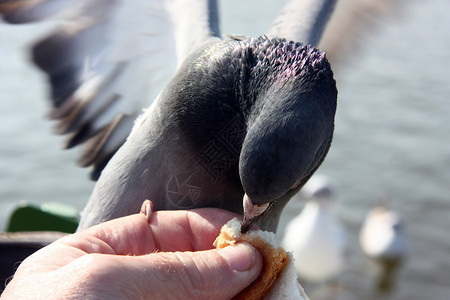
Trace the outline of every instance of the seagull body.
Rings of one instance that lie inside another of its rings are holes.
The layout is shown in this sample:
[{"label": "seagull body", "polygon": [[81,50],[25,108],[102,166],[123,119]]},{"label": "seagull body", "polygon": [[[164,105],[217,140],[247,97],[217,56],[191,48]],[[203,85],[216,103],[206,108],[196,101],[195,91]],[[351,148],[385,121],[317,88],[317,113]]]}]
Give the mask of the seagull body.
[{"label": "seagull body", "polygon": [[408,241],[405,233],[403,221],[397,212],[390,210],[385,205],[377,205],[367,215],[362,226],[359,237],[361,247],[364,253],[376,263],[380,268],[377,277],[377,282],[376,286],[379,291],[384,292],[388,292],[392,291],[395,285],[395,278],[399,269],[406,259],[409,251]]},{"label": "seagull body", "polygon": [[[60,1],[56,0],[11,2],[0,0],[0,12],[8,22],[22,23],[56,17],[63,20],[53,33],[33,46],[32,59],[48,75],[53,103],[52,118],[59,120],[58,133],[71,134],[66,146],[86,145],[79,164],[94,166],[92,177],[99,180],[82,215],[79,230],[107,220],[137,212],[143,200],[151,199],[156,209],[184,209],[207,206],[223,208],[243,214],[247,228],[260,217],[259,223],[263,229],[275,231],[282,208],[318,168],[327,154],[333,135],[337,92],[332,72],[323,52],[315,49],[336,0],[292,0],[281,14],[270,32],[279,37],[235,38],[222,40],[220,36],[216,1],[143,1],[98,0]],[[147,110],[135,121],[143,108],[149,106]],[[302,20],[301,14],[306,12],[309,17]]]},{"label": "seagull body", "polygon": [[294,196],[294,200],[307,200],[307,202],[299,215],[294,218],[288,223],[282,244],[285,249],[293,252],[297,272],[300,277],[311,282],[322,283],[338,276],[344,267],[345,237],[345,231],[341,224],[335,215],[334,208],[335,196],[335,189],[326,177],[315,175],[307,182],[302,190],[298,195]]},{"label": "seagull body", "polygon": [[360,245],[366,255],[372,258],[379,259],[394,259],[403,260],[406,256],[408,251],[407,240],[403,227],[403,223],[398,213],[390,210],[383,206],[376,206],[368,213],[365,219],[360,232]]}]

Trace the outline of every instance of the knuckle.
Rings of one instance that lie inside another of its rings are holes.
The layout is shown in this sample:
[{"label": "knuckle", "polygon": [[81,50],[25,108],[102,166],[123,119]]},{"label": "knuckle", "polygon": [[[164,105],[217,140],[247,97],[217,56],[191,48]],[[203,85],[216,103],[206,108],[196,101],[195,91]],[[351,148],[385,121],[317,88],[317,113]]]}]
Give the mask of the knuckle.
[{"label": "knuckle", "polygon": [[158,270],[158,279],[164,282],[171,282],[177,285],[183,297],[190,298],[201,299],[205,291],[211,291],[210,287],[212,282],[212,278],[207,278],[209,273],[210,272],[202,272],[207,263],[199,256],[190,255],[185,251],[182,255],[179,251],[174,253],[159,253],[160,260],[157,266]]}]

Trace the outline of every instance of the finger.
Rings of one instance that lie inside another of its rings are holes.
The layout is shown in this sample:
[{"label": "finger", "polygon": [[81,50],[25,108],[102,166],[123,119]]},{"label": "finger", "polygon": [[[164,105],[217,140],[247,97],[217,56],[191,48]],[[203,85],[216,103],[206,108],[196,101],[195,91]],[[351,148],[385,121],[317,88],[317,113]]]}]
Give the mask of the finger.
[{"label": "finger", "polygon": [[148,223],[152,222],[151,221],[154,209],[153,204],[150,200],[145,200],[142,205],[141,208],[140,213],[145,215],[146,218]]},{"label": "finger", "polygon": [[172,213],[168,211],[161,211],[154,214],[152,222],[150,225],[152,233],[157,243],[157,248],[162,251],[199,251],[213,248],[212,244],[219,234],[223,225],[233,218],[239,215],[221,209],[205,208],[186,211],[181,211],[177,218],[168,217]]},{"label": "finger", "polygon": [[142,213],[109,221],[90,228],[71,237],[64,238],[62,242],[82,250],[87,253],[98,253],[128,255],[139,255],[151,253],[157,251],[195,251],[211,249],[215,238],[219,235],[221,227],[229,220],[238,215],[225,210],[213,208],[203,208],[187,211],[159,211],[153,213],[150,226],[146,217]]},{"label": "finger", "polygon": [[229,246],[219,250],[215,249],[196,252],[162,252],[141,256],[130,257],[118,256],[108,256],[109,262],[105,262],[104,257],[96,256],[100,261],[96,262],[90,261],[86,263],[87,268],[93,268],[97,270],[88,270],[88,274],[94,272],[98,275],[93,277],[88,283],[94,287],[100,287],[112,282],[122,282],[111,286],[109,292],[117,295],[124,294],[129,298],[142,299],[151,299],[159,296],[163,299],[229,299],[241,291],[257,278],[262,268],[262,259],[259,253],[250,245],[243,243],[235,246]]}]

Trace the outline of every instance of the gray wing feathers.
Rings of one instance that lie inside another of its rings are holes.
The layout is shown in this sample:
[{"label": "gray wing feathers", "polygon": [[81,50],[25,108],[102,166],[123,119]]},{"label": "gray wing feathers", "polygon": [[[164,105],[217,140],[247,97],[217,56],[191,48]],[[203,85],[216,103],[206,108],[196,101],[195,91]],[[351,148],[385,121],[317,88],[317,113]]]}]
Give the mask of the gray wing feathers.
[{"label": "gray wing feathers", "polygon": [[211,37],[219,37],[220,35],[218,20],[219,21],[217,6],[217,1],[213,0],[205,1],[197,1],[174,0],[172,1],[167,1],[167,8],[171,13],[171,17],[174,27],[174,35],[176,46],[178,61],[178,66],[183,62],[188,55]]},{"label": "gray wing feathers", "polygon": [[317,46],[321,38],[323,32],[335,6],[336,0],[290,0],[287,4],[273,24],[268,33],[270,35],[281,37],[291,40]]},{"label": "gray wing feathers", "polygon": [[39,21],[56,17],[61,16],[68,13],[68,7],[73,7],[75,12],[78,8],[84,5],[89,1],[85,0],[76,1],[78,0],[24,0],[20,1],[16,0],[0,0],[0,13],[3,19],[9,23],[18,24]]},{"label": "gray wing feathers", "polygon": [[334,12],[324,33],[319,47],[327,52],[327,57],[335,68],[348,63],[361,49],[363,44],[369,33],[376,30],[390,18],[398,15],[399,10],[403,8],[407,1],[390,0],[363,1],[359,0],[339,0],[337,4]]},{"label": "gray wing feathers", "polygon": [[219,35],[217,5],[215,0],[200,0],[192,2],[180,0],[157,1],[147,0],[24,0],[20,1],[0,0],[0,13],[5,21],[12,23],[21,23],[32,22],[51,18],[57,20],[56,30],[36,44],[32,50],[32,60],[47,74],[50,87],[52,106],[50,118],[58,121],[56,133],[70,135],[64,147],[69,148],[82,144],[84,148],[78,163],[83,166],[94,166],[91,178],[97,179],[101,171],[110,158],[125,141],[133,126],[133,122],[145,107],[150,106],[161,90],[175,74],[177,67],[192,50],[209,37]]}]

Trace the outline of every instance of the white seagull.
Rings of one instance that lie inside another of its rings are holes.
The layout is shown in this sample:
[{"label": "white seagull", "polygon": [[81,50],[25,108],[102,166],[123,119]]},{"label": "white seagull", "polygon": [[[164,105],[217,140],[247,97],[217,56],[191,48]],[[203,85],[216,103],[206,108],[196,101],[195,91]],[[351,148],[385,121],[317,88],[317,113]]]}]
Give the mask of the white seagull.
[{"label": "white seagull", "polygon": [[294,218],[288,223],[282,244],[285,249],[293,252],[297,272],[301,278],[312,283],[324,283],[329,280],[336,278],[344,268],[345,262],[344,258],[346,243],[345,230],[334,212],[337,196],[336,185],[328,177],[321,175],[314,175],[305,185],[298,195],[294,196],[295,200],[303,201],[307,199],[307,202],[299,215]]},{"label": "white seagull", "polygon": [[368,257],[372,259],[382,268],[378,278],[377,288],[382,291],[389,291],[393,288],[395,280],[395,276],[398,269],[404,262],[408,256],[409,248],[404,226],[404,222],[398,213],[389,209],[384,204],[379,204],[370,210],[365,219],[360,231],[359,239],[362,250]]}]

